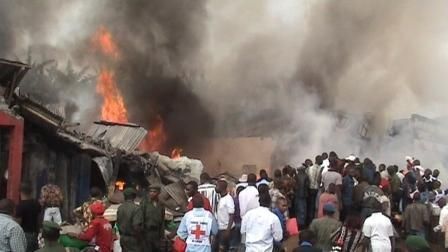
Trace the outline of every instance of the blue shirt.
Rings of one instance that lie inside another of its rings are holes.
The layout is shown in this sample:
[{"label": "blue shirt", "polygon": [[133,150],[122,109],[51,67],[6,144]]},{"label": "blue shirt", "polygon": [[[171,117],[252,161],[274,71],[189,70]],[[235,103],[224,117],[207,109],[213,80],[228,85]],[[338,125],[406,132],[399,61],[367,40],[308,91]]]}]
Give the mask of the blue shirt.
[{"label": "blue shirt", "polygon": [[286,225],[286,220],[285,215],[281,212],[279,208],[275,208],[272,210],[274,214],[278,217],[282,228],[283,234],[283,239],[285,239],[287,234]]},{"label": "blue shirt", "polygon": [[355,186],[355,182],[353,178],[352,177],[347,175],[343,179],[343,186],[341,195],[342,199],[342,202],[344,206],[351,206],[353,203],[353,190]]}]

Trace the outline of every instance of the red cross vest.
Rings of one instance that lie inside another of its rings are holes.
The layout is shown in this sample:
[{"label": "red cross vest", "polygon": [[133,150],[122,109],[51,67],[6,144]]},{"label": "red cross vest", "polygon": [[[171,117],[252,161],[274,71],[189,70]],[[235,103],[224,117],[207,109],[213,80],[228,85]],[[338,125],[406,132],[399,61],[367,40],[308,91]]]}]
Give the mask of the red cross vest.
[{"label": "red cross vest", "polygon": [[209,211],[205,211],[205,210],[199,213],[200,216],[195,216],[192,210],[187,214],[189,215],[186,222],[188,229],[188,235],[186,243],[190,245],[195,245],[210,246],[210,236],[213,217]]}]

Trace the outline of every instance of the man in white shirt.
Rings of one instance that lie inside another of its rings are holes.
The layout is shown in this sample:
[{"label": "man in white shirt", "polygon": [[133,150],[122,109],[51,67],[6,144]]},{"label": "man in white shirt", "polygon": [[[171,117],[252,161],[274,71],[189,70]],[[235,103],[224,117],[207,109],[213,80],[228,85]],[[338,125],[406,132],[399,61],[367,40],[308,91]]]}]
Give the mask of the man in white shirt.
[{"label": "man in white shirt", "polygon": [[258,190],[256,186],[256,179],[257,181],[256,175],[252,173],[248,175],[248,186],[242,191],[241,192],[238,197],[239,198],[240,210],[240,215],[242,219],[246,213],[247,212],[252,209],[259,207],[259,194]]},{"label": "man in white shirt", "polygon": [[261,194],[259,200],[260,206],[247,212],[242,219],[241,234],[245,236],[245,252],[269,252],[273,251],[273,245],[274,241],[278,242],[282,240],[283,234],[281,224],[277,216],[270,211],[269,208],[271,204],[271,200],[269,194]]},{"label": "man in white shirt", "polygon": [[234,217],[235,207],[233,198],[229,195],[227,190],[228,184],[225,180],[219,180],[215,191],[220,195],[220,199],[217,205],[217,219],[219,231],[218,232],[217,239],[215,243],[215,247],[213,251],[228,251],[231,234],[234,226]]},{"label": "man in white shirt", "polygon": [[381,209],[382,208],[379,202],[375,208],[375,212],[369,217],[365,221],[362,230],[362,232],[365,237],[364,246],[372,249],[369,251],[375,252],[394,251],[394,233],[393,226],[389,218],[383,215]]}]

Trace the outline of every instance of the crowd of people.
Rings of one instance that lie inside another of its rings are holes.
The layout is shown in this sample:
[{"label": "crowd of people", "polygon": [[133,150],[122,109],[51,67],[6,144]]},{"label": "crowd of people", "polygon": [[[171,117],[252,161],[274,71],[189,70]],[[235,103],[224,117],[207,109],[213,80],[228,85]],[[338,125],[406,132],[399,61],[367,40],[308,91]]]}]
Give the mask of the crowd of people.
[{"label": "crowd of people", "polygon": [[[364,251],[409,251],[413,252],[436,251],[429,244],[438,245],[448,251],[448,207],[438,170],[424,169],[419,160],[406,156],[406,165],[401,168],[396,165],[376,164],[368,158],[361,161],[353,155],[340,159],[335,152],[315,156],[314,161],[308,159],[299,167],[286,166],[281,170],[274,170],[271,178],[264,169],[257,174],[242,174],[238,181],[230,181],[225,177],[212,178],[206,173],[201,174],[199,184],[192,180],[185,184],[185,192],[188,202],[181,221],[174,232],[166,232],[165,207],[159,196],[161,189],[160,185],[151,184],[142,196],[142,188],[134,188],[130,186],[106,199],[99,188],[91,188],[91,197],[74,212],[82,228],[80,232],[62,231],[61,208],[64,200],[60,188],[54,184],[54,178],[41,189],[39,201],[31,197],[32,190],[30,184],[25,182],[21,187],[21,199],[18,205],[7,199],[0,200],[0,251],[22,252],[27,251],[92,251],[109,252],[117,249],[117,242],[120,251],[161,251],[161,240],[174,240],[172,251],[240,251],[245,252],[284,251],[345,251],[349,252]],[[298,239],[292,248],[287,241]]]},{"label": "crowd of people", "polygon": [[[406,156],[402,169],[396,165],[376,164],[368,158],[361,161],[353,155],[340,159],[335,152],[316,156],[314,160],[308,159],[299,167],[286,166],[281,170],[275,170],[271,179],[265,170],[261,170],[258,177],[254,174],[243,174],[233,190],[229,190],[227,182],[219,178],[215,179],[215,188],[208,174],[203,174],[197,191],[197,195],[191,194],[193,206],[192,217],[185,217],[178,232],[179,237],[186,241],[187,251],[284,251],[285,241],[299,233],[299,240],[294,251],[435,251],[434,249],[448,248],[448,235],[444,238],[443,233],[448,234],[448,209],[439,170],[424,169],[419,160]],[[208,223],[202,227],[193,223]],[[197,219],[205,218],[210,220],[201,222]],[[197,235],[204,230],[205,236]],[[204,211],[212,213],[205,216]]]}]

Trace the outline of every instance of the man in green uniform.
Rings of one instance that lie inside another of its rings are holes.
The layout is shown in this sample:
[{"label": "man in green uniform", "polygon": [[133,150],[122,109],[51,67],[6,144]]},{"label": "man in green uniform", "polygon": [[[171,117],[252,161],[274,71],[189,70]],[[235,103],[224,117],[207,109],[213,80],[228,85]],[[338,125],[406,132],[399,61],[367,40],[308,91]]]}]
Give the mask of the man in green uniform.
[{"label": "man in green uniform", "polygon": [[144,232],[145,247],[147,251],[156,252],[160,251],[160,245],[161,241],[164,236],[164,229],[165,209],[163,205],[159,202],[160,186],[156,185],[151,185],[149,188],[149,196],[145,197],[141,204],[141,208],[143,212]]},{"label": "man in green uniform", "polygon": [[142,212],[138,205],[134,203],[134,201],[137,195],[137,191],[133,188],[127,188],[123,191],[125,202],[118,207],[117,218],[117,223],[120,236],[120,244],[124,252],[139,252],[143,251],[142,237],[141,233],[143,225],[143,217]]},{"label": "man in green uniform", "polygon": [[60,228],[58,224],[53,222],[48,221],[44,221],[43,223],[42,232],[42,236],[44,239],[45,246],[42,248],[36,251],[37,252],[65,252],[69,251],[74,252],[79,250],[72,248],[68,250],[65,249],[62,245],[58,243],[58,241],[60,234]]}]

